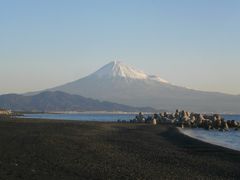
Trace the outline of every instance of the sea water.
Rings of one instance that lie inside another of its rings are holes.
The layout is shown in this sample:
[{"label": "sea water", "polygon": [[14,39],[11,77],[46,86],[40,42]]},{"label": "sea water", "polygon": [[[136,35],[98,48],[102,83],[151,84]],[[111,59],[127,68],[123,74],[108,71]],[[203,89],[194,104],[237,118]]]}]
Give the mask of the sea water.
[{"label": "sea water", "polygon": [[[210,130],[208,131],[200,128],[192,129],[184,128],[186,129],[181,129],[181,132],[193,138],[198,139],[202,141],[214,144],[232,149],[240,151],[240,130],[238,131],[232,130],[224,132],[222,132],[215,130]],[[63,120],[89,121],[110,122],[115,122],[118,120],[127,120],[127,121],[134,118],[137,114],[102,114],[82,113],[80,114],[25,114],[24,116],[25,118],[42,119]],[[240,121],[240,115],[222,115],[225,119],[226,120],[233,120]]]},{"label": "sea water", "polygon": [[24,114],[24,118],[41,119],[60,120],[68,120],[85,121],[89,121],[108,122],[115,122],[119,120],[127,120],[134,119],[136,115],[137,114],[106,114],[102,113],[98,114],[94,113],[82,113],[76,114],[78,113],[60,114],[47,114],[44,113],[40,114]]},{"label": "sea water", "polygon": [[[206,142],[217,145],[232,149],[240,151],[240,130],[236,131],[233,129],[228,130],[230,131],[221,132],[217,130],[206,130],[199,128],[193,129],[189,128],[181,129],[179,128],[182,133],[193,138]],[[222,115],[225,119],[226,120],[233,120],[240,121],[240,115]]]}]

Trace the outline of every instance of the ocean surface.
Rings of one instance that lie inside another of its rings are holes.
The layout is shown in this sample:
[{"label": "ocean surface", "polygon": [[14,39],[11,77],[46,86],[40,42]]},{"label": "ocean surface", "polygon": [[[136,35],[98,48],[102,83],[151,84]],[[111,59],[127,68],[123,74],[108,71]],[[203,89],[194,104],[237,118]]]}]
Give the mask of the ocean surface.
[{"label": "ocean surface", "polygon": [[138,114],[94,114],[88,113],[90,114],[84,113],[80,113],[82,114],[24,114],[24,118],[42,119],[63,120],[67,120],[86,121],[90,121],[109,122],[115,122],[118,120],[129,120],[135,118],[135,116]]},{"label": "ocean surface", "polygon": [[[216,130],[212,130],[208,131],[203,129],[196,128],[198,129],[193,129],[187,128],[183,129],[179,128],[180,131],[186,135],[199,140],[213,144],[225,147],[236,150],[240,151],[240,130],[236,131],[233,129],[232,129],[229,131],[224,132],[220,132]],[[233,120],[240,121],[240,115],[222,115],[225,119],[226,120]]]},{"label": "ocean surface", "polygon": [[[212,130],[208,131],[203,129],[181,129],[179,128],[182,133],[189,136],[209,143],[214,144],[232,149],[240,151],[240,130],[238,131],[232,130],[225,132],[220,132],[216,130]],[[115,122],[118,120],[129,120],[134,118],[137,114],[25,114],[24,116],[25,118],[42,119],[63,120],[89,121],[110,122]],[[225,119],[226,120],[233,120],[240,121],[240,115],[222,115]]]}]

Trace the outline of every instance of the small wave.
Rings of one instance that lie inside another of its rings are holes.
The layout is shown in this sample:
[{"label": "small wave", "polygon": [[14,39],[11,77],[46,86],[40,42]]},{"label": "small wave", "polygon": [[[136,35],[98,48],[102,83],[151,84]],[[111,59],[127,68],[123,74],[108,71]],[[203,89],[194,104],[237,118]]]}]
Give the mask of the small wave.
[{"label": "small wave", "polygon": [[240,151],[240,132],[236,131],[221,132],[217,131],[208,131],[201,129],[183,129],[179,128],[180,132],[188,136],[205,142],[220,146],[235,150]]}]

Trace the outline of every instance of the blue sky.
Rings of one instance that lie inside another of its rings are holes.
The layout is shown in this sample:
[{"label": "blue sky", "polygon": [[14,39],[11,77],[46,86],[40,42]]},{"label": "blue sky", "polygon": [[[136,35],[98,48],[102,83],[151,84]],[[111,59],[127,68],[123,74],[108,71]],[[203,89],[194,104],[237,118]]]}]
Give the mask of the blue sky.
[{"label": "blue sky", "polygon": [[114,60],[119,60],[145,71],[150,74],[156,74],[174,84],[202,90],[217,91],[235,94],[240,94],[240,22],[240,0],[131,0],[22,0],[0,0],[0,85],[1,83],[0,94],[13,92],[18,93],[48,88],[81,78],[107,63]]}]

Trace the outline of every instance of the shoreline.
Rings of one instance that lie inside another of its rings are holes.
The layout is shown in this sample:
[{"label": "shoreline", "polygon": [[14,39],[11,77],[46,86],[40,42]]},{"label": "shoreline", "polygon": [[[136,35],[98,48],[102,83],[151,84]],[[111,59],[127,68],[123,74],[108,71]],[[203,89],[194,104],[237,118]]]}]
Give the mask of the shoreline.
[{"label": "shoreline", "polygon": [[[179,133],[187,136],[196,140],[197,140],[214,145],[222,147],[233,150],[238,151],[240,152],[240,148],[231,146],[232,145],[224,144],[224,141],[220,142],[213,141],[213,139],[211,142],[211,136],[206,138],[210,138],[210,139],[204,139],[200,137],[197,137],[194,133],[190,132],[186,132],[185,130],[189,130],[191,131],[198,130],[202,130],[203,133],[210,133],[219,132],[217,131],[212,131],[214,130],[208,131],[202,129],[194,128],[186,128],[182,129],[182,128],[176,126],[176,128],[179,132]],[[48,119],[40,118],[43,120],[48,120],[53,121],[51,120],[58,121],[74,121],[87,122],[91,122],[108,123],[114,123],[118,121],[104,121],[90,120],[92,121],[86,120],[75,120],[55,119]],[[30,117],[30,118],[22,116],[17,117],[15,118],[22,119],[34,119]],[[223,133],[225,132],[221,132],[221,134]],[[75,113],[78,114],[80,113]],[[84,114],[86,113],[81,113]]]},{"label": "shoreline", "polygon": [[[224,144],[224,142],[217,142],[212,140],[212,141],[209,139],[204,140],[203,138],[199,137],[196,136],[198,135],[193,134],[190,132],[186,132],[185,130],[189,131],[188,130],[194,131],[194,129],[189,128],[183,129],[179,127],[176,127],[176,128],[179,132],[180,133],[190,138],[201,141],[202,142],[207,143],[212,145],[217,146],[231,150],[237,151],[240,152],[240,148],[233,147],[227,144]],[[203,132],[205,131],[207,133],[212,133],[212,131],[208,131],[200,129],[198,129],[203,131]],[[224,132],[219,132],[222,133]]]}]

